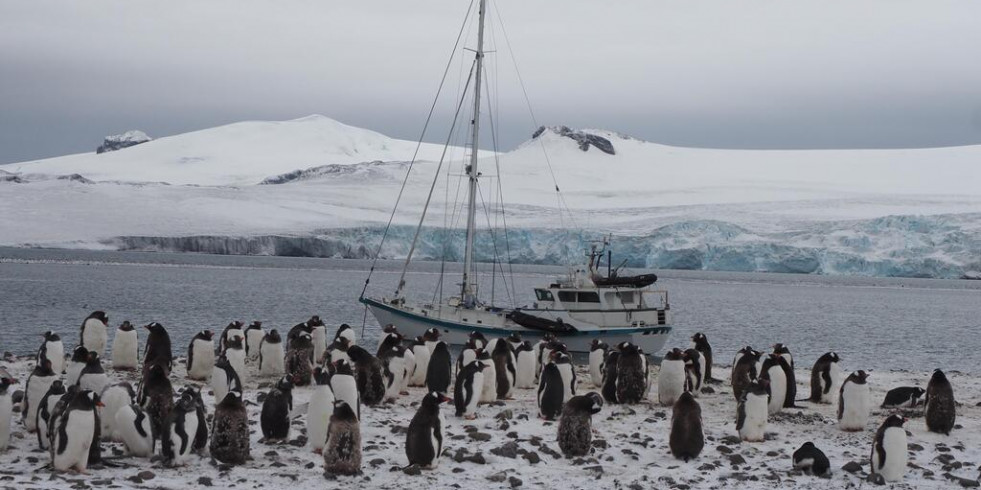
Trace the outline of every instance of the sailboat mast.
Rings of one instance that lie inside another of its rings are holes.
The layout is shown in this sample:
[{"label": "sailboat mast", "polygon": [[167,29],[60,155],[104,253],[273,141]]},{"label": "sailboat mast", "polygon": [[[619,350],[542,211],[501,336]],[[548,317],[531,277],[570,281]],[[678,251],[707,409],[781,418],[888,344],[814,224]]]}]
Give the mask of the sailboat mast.
[{"label": "sailboat mast", "polygon": [[480,0],[479,13],[478,43],[476,53],[476,66],[473,102],[474,101],[472,125],[472,141],[470,163],[467,168],[467,173],[469,180],[467,225],[464,264],[461,297],[464,305],[471,306],[476,303],[476,286],[473,282],[474,278],[474,247],[476,215],[476,198],[479,173],[477,169],[478,159],[480,112],[480,100],[484,52],[483,47],[486,0]]}]

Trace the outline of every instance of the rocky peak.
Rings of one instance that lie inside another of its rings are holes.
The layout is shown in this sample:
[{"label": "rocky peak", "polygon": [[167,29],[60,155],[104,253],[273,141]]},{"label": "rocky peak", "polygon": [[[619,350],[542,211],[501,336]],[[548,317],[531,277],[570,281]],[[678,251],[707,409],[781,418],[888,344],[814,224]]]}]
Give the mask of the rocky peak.
[{"label": "rocky peak", "polygon": [[96,151],[97,154],[118,150],[139,144],[147,142],[152,140],[144,132],[137,130],[131,130],[124,133],[105,137],[103,144],[98,147]]},{"label": "rocky peak", "polygon": [[582,151],[588,151],[591,145],[603,152],[611,155],[615,155],[615,150],[611,141],[606,138],[579,130],[574,130],[566,126],[542,126],[532,134],[532,140],[538,137],[546,131],[550,131],[560,136],[566,137],[574,140]]}]

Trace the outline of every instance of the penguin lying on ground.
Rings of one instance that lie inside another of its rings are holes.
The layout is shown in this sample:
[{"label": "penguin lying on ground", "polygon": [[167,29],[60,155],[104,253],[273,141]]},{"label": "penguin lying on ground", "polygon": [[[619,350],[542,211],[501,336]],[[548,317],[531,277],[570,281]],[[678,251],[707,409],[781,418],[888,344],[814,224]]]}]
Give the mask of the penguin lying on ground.
[{"label": "penguin lying on ground", "polygon": [[806,442],[798,449],[793,454],[793,467],[816,476],[829,477],[831,473],[829,460],[824,453],[811,442]]},{"label": "penguin lying on ground", "polygon": [[602,411],[603,401],[601,395],[595,392],[590,392],[585,395],[575,396],[569,399],[562,408],[561,416],[559,420],[557,441],[560,449],[566,457],[583,456],[590,452],[592,435],[591,416]]},{"label": "penguin lying on ground", "polygon": [[927,391],[918,387],[903,386],[895,388],[888,391],[885,396],[884,400],[880,407],[884,409],[907,408],[912,408],[916,406],[920,403],[920,399]]},{"label": "penguin lying on ground", "polygon": [[441,393],[429,392],[424,397],[419,408],[408,426],[405,450],[409,464],[429,469],[436,468],[443,450],[443,428],[445,424],[441,411],[441,405],[452,400]]},{"label": "penguin lying on ground", "polygon": [[149,417],[139,405],[132,404],[117,410],[115,417],[115,431],[124,444],[129,454],[136,457],[148,458],[154,455],[155,440]]}]

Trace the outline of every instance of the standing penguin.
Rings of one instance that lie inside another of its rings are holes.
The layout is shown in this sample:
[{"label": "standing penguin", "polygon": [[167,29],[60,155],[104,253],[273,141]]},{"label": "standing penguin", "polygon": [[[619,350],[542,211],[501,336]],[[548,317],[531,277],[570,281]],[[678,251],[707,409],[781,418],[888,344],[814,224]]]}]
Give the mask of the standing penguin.
[{"label": "standing penguin", "polygon": [[481,361],[474,360],[465,366],[457,375],[454,390],[454,395],[455,413],[457,417],[463,417],[471,421],[477,417],[475,411],[479,401],[484,386],[483,379],[484,367]]},{"label": "standing penguin", "polygon": [[207,411],[203,401],[200,388],[189,385],[185,385],[180,391],[180,396],[183,397],[187,396],[193,399],[195,403],[196,415],[198,422],[197,429],[192,446],[192,450],[197,453],[203,455],[208,443]]},{"label": "standing penguin", "polygon": [[161,437],[161,447],[165,465],[170,466],[183,466],[193,450],[193,444],[198,422],[196,404],[192,396],[185,395],[181,397],[170,412],[163,426],[163,431]]},{"label": "standing penguin", "polygon": [[510,343],[505,339],[498,339],[491,356],[495,366],[497,395],[497,399],[511,399],[512,393],[516,383],[516,371],[514,354]]},{"label": "standing penguin", "polygon": [[[427,370],[425,384],[428,390],[444,394],[449,392],[452,372],[452,361],[448,346],[444,341],[438,341],[434,344]],[[427,346],[429,342],[427,339]]]},{"label": "standing penguin", "polygon": [[136,370],[138,366],[138,351],[139,347],[136,328],[128,321],[124,321],[117,329],[113,339],[112,350],[112,368],[116,370]]},{"label": "standing penguin", "polygon": [[837,414],[840,428],[846,431],[859,431],[864,430],[868,422],[871,408],[870,391],[867,381],[868,375],[865,371],[859,370],[851,374],[843,383],[840,389],[838,410]]},{"label": "standing penguin", "polygon": [[567,458],[586,455],[590,451],[592,434],[591,421],[592,415],[599,413],[603,405],[603,400],[600,394],[593,391],[584,395],[571,397],[563,407],[559,421],[557,440],[559,448]]},{"label": "standing penguin", "polygon": [[0,452],[6,451],[9,443],[13,409],[12,393],[10,387],[18,381],[8,375],[5,370],[0,369],[3,373],[0,376]]},{"label": "standing penguin", "polygon": [[731,384],[734,396],[737,400],[741,399],[743,391],[747,388],[749,384],[759,376],[758,363],[762,354],[749,347],[745,347],[737,356],[737,360],[732,370]]},{"label": "standing penguin", "polygon": [[482,349],[486,349],[488,346],[488,342],[485,336],[481,332],[477,331],[472,331],[469,335],[469,339],[472,344],[475,348]]},{"label": "standing penguin", "polygon": [[56,380],[52,384],[47,392],[39,404],[36,419],[36,432],[39,448],[44,450],[49,448],[51,432],[50,427],[52,415],[55,407],[58,402],[67,390],[61,380]]},{"label": "standing penguin", "polygon": [[357,344],[356,339],[356,335],[352,327],[345,323],[339,326],[338,330],[335,335],[335,340],[342,337],[346,339],[348,346],[354,346]]},{"label": "standing penguin", "polygon": [[105,312],[101,311],[94,311],[83,321],[80,331],[80,340],[79,345],[84,346],[87,350],[96,352],[104,355],[107,344],[107,327],[109,319]]},{"label": "standing penguin", "polygon": [[232,335],[225,341],[225,349],[222,355],[226,358],[236,372],[243,385],[248,382],[248,374],[245,360],[246,356],[244,351],[243,338]]},{"label": "standing penguin", "polygon": [[685,390],[691,393],[696,397],[701,393],[702,385],[705,380],[703,375],[705,367],[705,362],[701,354],[698,350],[692,348],[684,351]]},{"label": "standing penguin", "polygon": [[291,344],[302,334],[310,334],[312,331],[312,327],[309,326],[307,322],[303,322],[293,326],[288,332],[287,335],[286,349],[289,350]]},{"label": "standing penguin", "polygon": [[800,448],[793,453],[793,467],[815,476],[830,476],[830,463],[826,455],[810,441],[804,443]]},{"label": "standing penguin", "polygon": [[658,402],[663,406],[672,406],[678,399],[685,390],[686,376],[684,355],[680,349],[676,348],[666,352],[662,360],[657,380],[658,396]]},{"label": "standing penguin", "polygon": [[100,395],[103,389],[109,384],[109,380],[102,366],[100,357],[98,353],[90,351],[88,360],[86,365],[81,372],[78,381],[79,386],[83,390],[88,390]]},{"label": "standing penguin", "polygon": [[536,360],[536,380],[537,382],[544,367],[549,361],[549,360],[546,354],[546,350],[548,345],[555,341],[555,336],[550,332],[546,332],[540,341],[535,344]]},{"label": "standing penguin", "polygon": [[905,386],[892,389],[887,392],[884,400],[880,407],[885,409],[902,408],[912,408],[918,405],[921,397],[927,392],[923,389],[918,387]]},{"label": "standing penguin", "polygon": [[480,396],[480,403],[491,403],[497,399],[497,377],[496,368],[492,359],[490,351],[480,348],[477,352],[477,359],[480,360],[483,366],[483,389]]},{"label": "standing penguin", "polygon": [[537,398],[539,413],[539,417],[549,420],[553,420],[560,415],[563,407],[565,390],[561,372],[554,361],[546,364],[540,376]]},{"label": "standing penguin", "polygon": [[165,368],[168,375],[173,367],[173,357],[171,340],[166,328],[157,322],[153,322],[143,327],[148,330],[148,334],[144,349],[143,364],[143,368],[144,372],[148,370],[150,366],[156,364]]},{"label": "standing penguin", "polygon": [[350,358],[347,354],[347,350],[351,345],[347,337],[337,337],[328,345],[326,350],[324,364],[331,364],[342,359],[350,362]]},{"label": "standing penguin", "polygon": [[402,346],[397,344],[387,347],[385,351],[380,353],[378,359],[382,366],[382,373],[385,386],[385,391],[384,400],[387,402],[395,402],[399,395],[404,381],[405,371],[405,360],[404,356],[405,350]]},{"label": "standing penguin", "polygon": [[602,394],[605,401],[612,404],[618,403],[617,398],[617,389],[616,384],[618,375],[617,370],[617,365],[619,361],[619,352],[611,349],[607,354],[604,366]]},{"label": "standing penguin", "polygon": [[44,359],[41,363],[37,364],[28,378],[26,383],[22,409],[22,417],[24,426],[28,432],[34,432],[37,428],[37,414],[41,401],[51,386],[61,376],[52,370],[50,360]]},{"label": "standing penguin", "polygon": [[590,346],[589,361],[589,368],[591,380],[595,387],[602,388],[603,380],[604,363],[609,346],[600,339],[593,339]]},{"label": "standing penguin", "polygon": [[232,321],[224,328],[219,338],[218,346],[219,350],[219,353],[223,353],[227,348],[228,341],[232,339],[241,339],[243,344],[243,351],[244,349],[244,341],[245,333],[243,329],[244,325],[242,321]]},{"label": "standing penguin", "polygon": [[576,391],[577,377],[572,363],[572,359],[568,352],[562,351],[558,351],[553,356],[553,361],[558,368],[563,381],[563,404],[576,395]]},{"label": "standing penguin", "polygon": [[211,385],[214,395],[215,400],[219,403],[229,391],[236,391],[242,394],[243,388],[240,378],[235,370],[224,356],[220,356],[215,363],[211,377]]},{"label": "standing penguin", "polygon": [[399,395],[409,395],[408,389],[410,377],[413,373],[415,369],[415,364],[416,362],[414,353],[411,346],[400,345],[399,350],[401,353],[403,368],[403,372]]},{"label": "standing penguin", "polygon": [[73,349],[71,358],[68,363],[66,369],[66,385],[71,386],[77,384],[78,379],[82,371],[88,362],[89,352],[84,346],[79,345]]},{"label": "standing penguin", "polygon": [[309,400],[306,416],[306,433],[309,447],[317,454],[321,454],[326,441],[329,418],[332,412],[335,399],[330,383],[330,372],[322,367],[317,367],[314,372],[313,379],[316,386]]},{"label": "standing penguin", "polygon": [[457,358],[456,365],[456,372],[458,373],[462,370],[464,366],[477,359],[478,349],[474,341],[471,338],[462,348]]},{"label": "standing penguin", "polygon": [[153,456],[155,443],[149,417],[139,405],[133,404],[120,408],[115,414],[115,426],[117,434],[124,444],[129,454],[136,457],[148,458]]},{"label": "standing penguin", "polygon": [[718,382],[720,381],[712,377],[712,371],[713,357],[712,348],[705,334],[704,333],[698,332],[692,336],[691,348],[699,351],[704,361],[703,380],[708,383],[714,382]]},{"label": "standing penguin", "polygon": [[382,401],[384,397],[386,389],[382,372],[382,367],[380,361],[363,348],[359,346],[355,345],[349,348],[348,353],[354,366],[357,382],[358,390],[360,394],[361,400],[365,405],[372,406],[376,405]]},{"label": "standing penguin", "polygon": [[361,466],[362,454],[360,428],[358,418],[351,407],[345,401],[337,400],[335,404],[334,411],[330,419],[328,437],[323,453],[326,473],[336,475],[355,475],[361,473]]},{"label": "standing penguin", "polygon": [[902,480],[906,472],[908,460],[908,448],[906,431],[903,426],[907,420],[896,413],[887,418],[877,430],[871,452],[871,473],[881,475],[886,482],[893,482]]},{"label": "standing penguin", "polygon": [[118,432],[116,426],[116,415],[119,410],[135,402],[135,393],[129,382],[121,382],[119,383],[107,386],[101,391],[100,400],[104,406],[98,410],[101,426],[101,436],[107,440],[122,442],[121,436]]},{"label": "standing penguin", "polygon": [[290,414],[293,409],[293,399],[292,392],[294,385],[291,377],[287,375],[278,381],[275,387],[268,393],[263,402],[260,418],[260,423],[263,436],[266,443],[288,440],[291,423]]},{"label": "standing penguin", "polygon": [[777,361],[783,370],[786,380],[786,394],[783,404],[783,408],[797,408],[795,404],[797,392],[795,369],[793,358],[788,347],[782,343],[774,344],[773,353],[781,359]]},{"label": "standing penguin", "polygon": [[515,367],[516,371],[515,378],[515,387],[522,389],[529,389],[535,387],[536,371],[536,361],[534,348],[530,341],[524,341],[515,348]]},{"label": "standing penguin", "polygon": [[207,380],[213,371],[215,360],[215,353],[213,335],[210,330],[202,330],[193,337],[188,347],[187,360],[186,359],[187,368],[186,370],[188,379],[197,380]]},{"label": "standing penguin", "polygon": [[769,387],[770,399],[768,405],[768,413],[772,415],[781,411],[784,406],[787,396],[787,385],[788,381],[784,370],[781,364],[786,364],[786,360],[776,354],[769,354],[763,363],[762,371],[760,377],[768,381]]},{"label": "standing penguin", "polygon": [[424,332],[422,337],[430,351],[431,354],[440,338],[441,334],[437,328],[430,328]]},{"label": "standing penguin", "polygon": [[[361,396],[357,384],[357,379],[351,364],[346,360],[342,359],[334,362],[334,370],[330,377],[330,387],[333,392],[335,400],[343,401],[355,411],[356,416],[360,417]],[[333,413],[333,406],[330,406],[330,413]]]},{"label": "standing penguin", "polygon": [[325,354],[327,345],[327,341],[326,324],[319,318],[321,317],[314,315],[311,319],[307,321],[307,325],[310,330],[311,340],[313,347],[313,358],[315,363],[319,363],[323,358]]},{"label": "standing penguin", "polygon": [[89,391],[79,391],[68,403],[64,412],[58,419],[58,425],[55,429],[51,448],[52,458],[52,465],[56,471],[67,471],[73,468],[79,472],[85,473],[89,460],[90,448],[95,437],[97,422],[96,408],[100,403],[97,395]]},{"label": "standing penguin", "polygon": [[302,333],[289,344],[285,359],[286,365],[286,373],[297,386],[306,386],[311,383],[314,365],[314,348],[311,335],[306,333]]},{"label": "standing penguin", "polygon": [[426,377],[431,356],[431,352],[427,346],[423,337],[419,336],[412,342],[411,347],[415,362],[413,371],[409,379],[409,386],[425,386]]},{"label": "standing penguin", "polygon": [[227,464],[238,465],[243,464],[248,460],[250,453],[250,436],[247,410],[242,400],[242,392],[232,391],[227,394],[216,407],[212,427],[212,434],[209,448],[212,456],[217,460]]},{"label": "standing penguin", "polygon": [[737,431],[741,439],[748,442],[760,442],[764,441],[768,415],[768,388],[766,380],[759,380],[748,383],[742,392],[737,408]]},{"label": "standing penguin", "polygon": [[680,395],[673,407],[671,432],[669,438],[669,445],[673,456],[686,462],[693,459],[697,458],[704,446],[704,436],[702,426],[701,407],[690,392],[686,392]]},{"label": "standing penguin", "polygon": [[245,347],[247,359],[250,361],[258,361],[260,351],[260,347],[265,335],[263,330],[261,321],[254,321],[245,328]]},{"label": "standing penguin", "polygon": [[51,363],[52,369],[55,373],[60,374],[65,371],[65,356],[63,343],[59,335],[52,331],[48,331],[42,334],[43,340],[36,357],[36,361],[39,365],[44,359],[48,359]]},{"label": "standing penguin", "polygon": [[152,364],[149,369],[141,385],[138,402],[145,410],[150,419],[154,435],[163,441],[161,434],[172,410],[174,405],[174,390],[165,368],[158,364]]},{"label": "standing penguin", "polygon": [[[647,365],[645,356],[636,345],[628,342],[624,342],[618,345],[619,354],[617,370],[617,401],[622,404],[633,404],[642,402],[647,390]],[[684,374],[682,361],[682,376]]]},{"label": "standing penguin", "polygon": [[925,419],[926,425],[929,431],[949,435],[955,424],[956,416],[955,400],[952,387],[942,370],[936,368],[927,386],[926,394]]},{"label": "standing penguin", "polygon": [[285,374],[285,351],[283,346],[281,337],[277,330],[274,329],[265,334],[259,348],[259,375],[264,377],[271,376],[281,376]]},{"label": "standing penguin", "polygon": [[445,423],[441,410],[441,404],[452,400],[439,392],[429,392],[423,399],[418,409],[410,422],[407,432],[405,450],[409,464],[429,469],[436,468],[443,450],[443,427]]},{"label": "standing penguin", "polygon": [[839,386],[841,375],[839,364],[840,359],[837,353],[833,352],[829,352],[822,355],[815,363],[812,369],[811,376],[811,393],[808,400],[813,403],[817,403],[830,404],[834,402],[839,390]]}]

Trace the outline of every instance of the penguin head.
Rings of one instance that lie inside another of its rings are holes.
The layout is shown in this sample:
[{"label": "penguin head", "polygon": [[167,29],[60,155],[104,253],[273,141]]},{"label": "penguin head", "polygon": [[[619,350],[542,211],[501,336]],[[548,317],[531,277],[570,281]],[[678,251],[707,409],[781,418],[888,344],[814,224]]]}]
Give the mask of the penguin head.
[{"label": "penguin head", "polygon": [[104,324],[108,324],[109,319],[107,315],[104,311],[98,310],[93,312],[88,316],[86,320],[91,319],[96,319]]},{"label": "penguin head", "polygon": [[552,352],[551,357],[552,362],[559,364],[570,363],[571,361],[570,357],[567,353],[562,351],[557,350]]},{"label": "penguin head", "polygon": [[486,349],[482,348],[478,348],[477,350],[476,348],[476,358],[482,360],[490,360],[491,358],[491,352]]},{"label": "penguin head", "polygon": [[197,403],[192,393],[187,392],[183,392],[180,397],[177,403],[177,409],[182,412],[189,412],[196,411],[197,407]]},{"label": "penguin head", "polygon": [[44,358],[37,364],[35,368],[39,375],[47,376],[51,376],[55,374],[52,368],[52,364],[50,359]]},{"label": "penguin head", "polygon": [[156,322],[151,322],[143,327],[148,330],[151,335],[161,335],[161,334],[165,335],[167,334],[166,330],[160,323]]},{"label": "penguin head", "polygon": [[242,404],[242,392],[235,390],[229,390],[220,403],[221,405],[230,406],[237,406]]},{"label": "penguin head", "polygon": [[390,323],[386,324],[383,328],[383,333],[398,333],[398,329],[397,328],[394,324]]},{"label": "penguin head", "polygon": [[[7,389],[12,385],[18,383],[16,379],[12,377],[4,370],[3,374],[0,378],[0,393],[6,392]],[[60,383],[60,380],[56,380],[55,383]],[[55,386],[53,382],[52,387]]]},{"label": "penguin head", "polygon": [[104,405],[99,394],[89,390],[84,391],[84,398],[86,398],[93,407],[104,407]]},{"label": "penguin head", "polygon": [[333,363],[335,369],[335,373],[339,374],[348,375],[352,375],[353,373],[350,363],[343,359],[339,359]]},{"label": "penguin head", "polygon": [[487,345],[487,342],[485,337],[481,332],[477,331],[472,331],[469,335],[470,340],[472,341],[474,346],[479,347],[483,347]]},{"label": "penguin head", "polygon": [[701,353],[695,349],[688,349],[683,352],[683,358],[686,364],[694,365],[698,363],[701,357]]},{"label": "penguin head", "polygon": [[232,330],[236,329],[240,329],[244,326],[244,322],[237,320],[235,320],[231,322],[226,326],[226,329]]},{"label": "penguin head", "polygon": [[197,336],[200,339],[207,341],[212,341],[213,339],[213,332],[210,330],[205,329],[199,332]]},{"label": "penguin head", "polygon": [[601,349],[605,350],[606,346],[605,342],[604,342],[600,339],[597,338],[592,340],[590,346],[590,351],[600,350]]},{"label": "penguin head", "polygon": [[339,350],[346,353],[350,346],[350,339],[346,337],[342,336],[336,337],[331,346],[331,350]]},{"label": "penguin head", "polygon": [[423,336],[418,336],[413,339],[412,340],[412,346],[421,346],[425,345],[426,342]]},{"label": "penguin head", "polygon": [[290,344],[290,348],[307,348],[312,347],[312,337],[310,333],[303,332],[297,336],[294,340],[292,344]]},{"label": "penguin head", "polygon": [[591,400],[591,404],[590,413],[595,414],[600,412],[603,406],[604,402],[603,397],[599,393],[593,392],[588,392],[585,396]]},{"label": "penguin head", "polygon": [[706,337],[703,333],[699,332],[696,332],[691,338],[692,341],[698,343],[703,341],[707,338]]},{"label": "penguin head", "polygon": [[203,400],[201,396],[201,390],[191,385],[185,385],[180,392],[181,396],[187,396],[193,399],[196,402],[194,403],[203,405]]},{"label": "penguin head", "polygon": [[53,331],[48,331],[42,334],[43,339],[44,338],[45,342],[55,342],[60,341],[60,336],[56,333]]},{"label": "penguin head", "polygon": [[841,360],[836,352],[830,352],[831,353],[828,353],[830,363],[831,362],[837,363]]},{"label": "penguin head", "polygon": [[348,403],[342,400],[335,400],[334,405],[333,416],[340,420],[349,421],[357,421],[357,416]]},{"label": "penguin head", "polygon": [[919,398],[925,394],[926,390],[922,389],[924,388],[914,387],[912,391],[913,395],[913,398]]},{"label": "penguin head", "polygon": [[288,374],[279,380],[276,385],[276,389],[283,391],[290,391],[294,388],[297,376]]},{"label": "penguin head", "polygon": [[86,364],[92,366],[96,366],[101,364],[100,357],[98,353],[94,351],[90,351],[86,360]]},{"label": "penguin head", "polygon": [[229,338],[225,341],[225,350],[239,350],[243,349],[243,338],[236,336]]},{"label": "penguin head", "polygon": [[863,370],[859,370],[852,373],[850,377],[853,382],[861,384],[865,384],[869,376],[867,372]]},{"label": "penguin head", "polygon": [[337,335],[340,335],[340,333],[346,330],[350,330],[351,328],[349,324],[343,323],[338,327],[338,330]]},{"label": "penguin head", "polygon": [[135,329],[131,322],[127,321],[123,321],[118,328],[119,331],[127,332],[134,331]]},{"label": "penguin head", "polygon": [[435,341],[439,339],[440,335],[440,331],[435,328],[430,328],[423,333],[423,338],[428,341]]},{"label": "penguin head", "polygon": [[930,382],[932,384],[940,383],[943,384],[949,383],[948,382],[947,378],[944,372],[940,369],[936,369],[933,373]]},{"label": "penguin head", "polygon": [[318,327],[325,326],[324,322],[321,319],[318,315],[313,315],[306,323],[308,327],[312,328],[314,327]]},{"label": "penguin head", "polygon": [[[319,366],[314,369],[313,376],[314,381],[316,385],[321,386],[328,385],[330,376],[330,368],[326,368]],[[327,366],[333,367],[332,363]]]},{"label": "penguin head", "polygon": [[254,330],[261,329],[262,325],[261,321],[256,320],[250,323],[246,330]]},{"label": "penguin head", "polygon": [[71,361],[78,363],[85,363],[88,358],[88,350],[83,346],[79,345],[74,348],[72,355]]},{"label": "penguin head", "polygon": [[521,343],[522,339],[519,333],[517,332],[512,332],[507,338],[508,342],[515,343]]},{"label": "penguin head", "polygon": [[370,353],[363,348],[359,346],[355,345],[348,348],[347,353],[351,360],[356,363],[367,361],[373,357]]},{"label": "penguin head", "polygon": [[264,338],[265,342],[272,343],[281,343],[281,337],[279,333],[275,328],[265,334]]},{"label": "penguin head", "polygon": [[543,342],[548,343],[548,342],[556,340],[554,333],[548,332],[546,332],[543,336]]},{"label": "penguin head", "polygon": [[452,401],[453,400],[441,393],[435,391],[431,391],[425,395],[422,401],[422,406],[427,408],[434,409],[434,407],[437,411],[440,404]]},{"label": "penguin head", "polygon": [[684,352],[677,348],[673,348],[665,353],[664,360],[670,361],[674,361],[685,360]]},{"label": "penguin head", "polygon": [[902,427],[908,420],[907,418],[902,416],[898,414],[891,414],[884,422],[882,427]]}]

